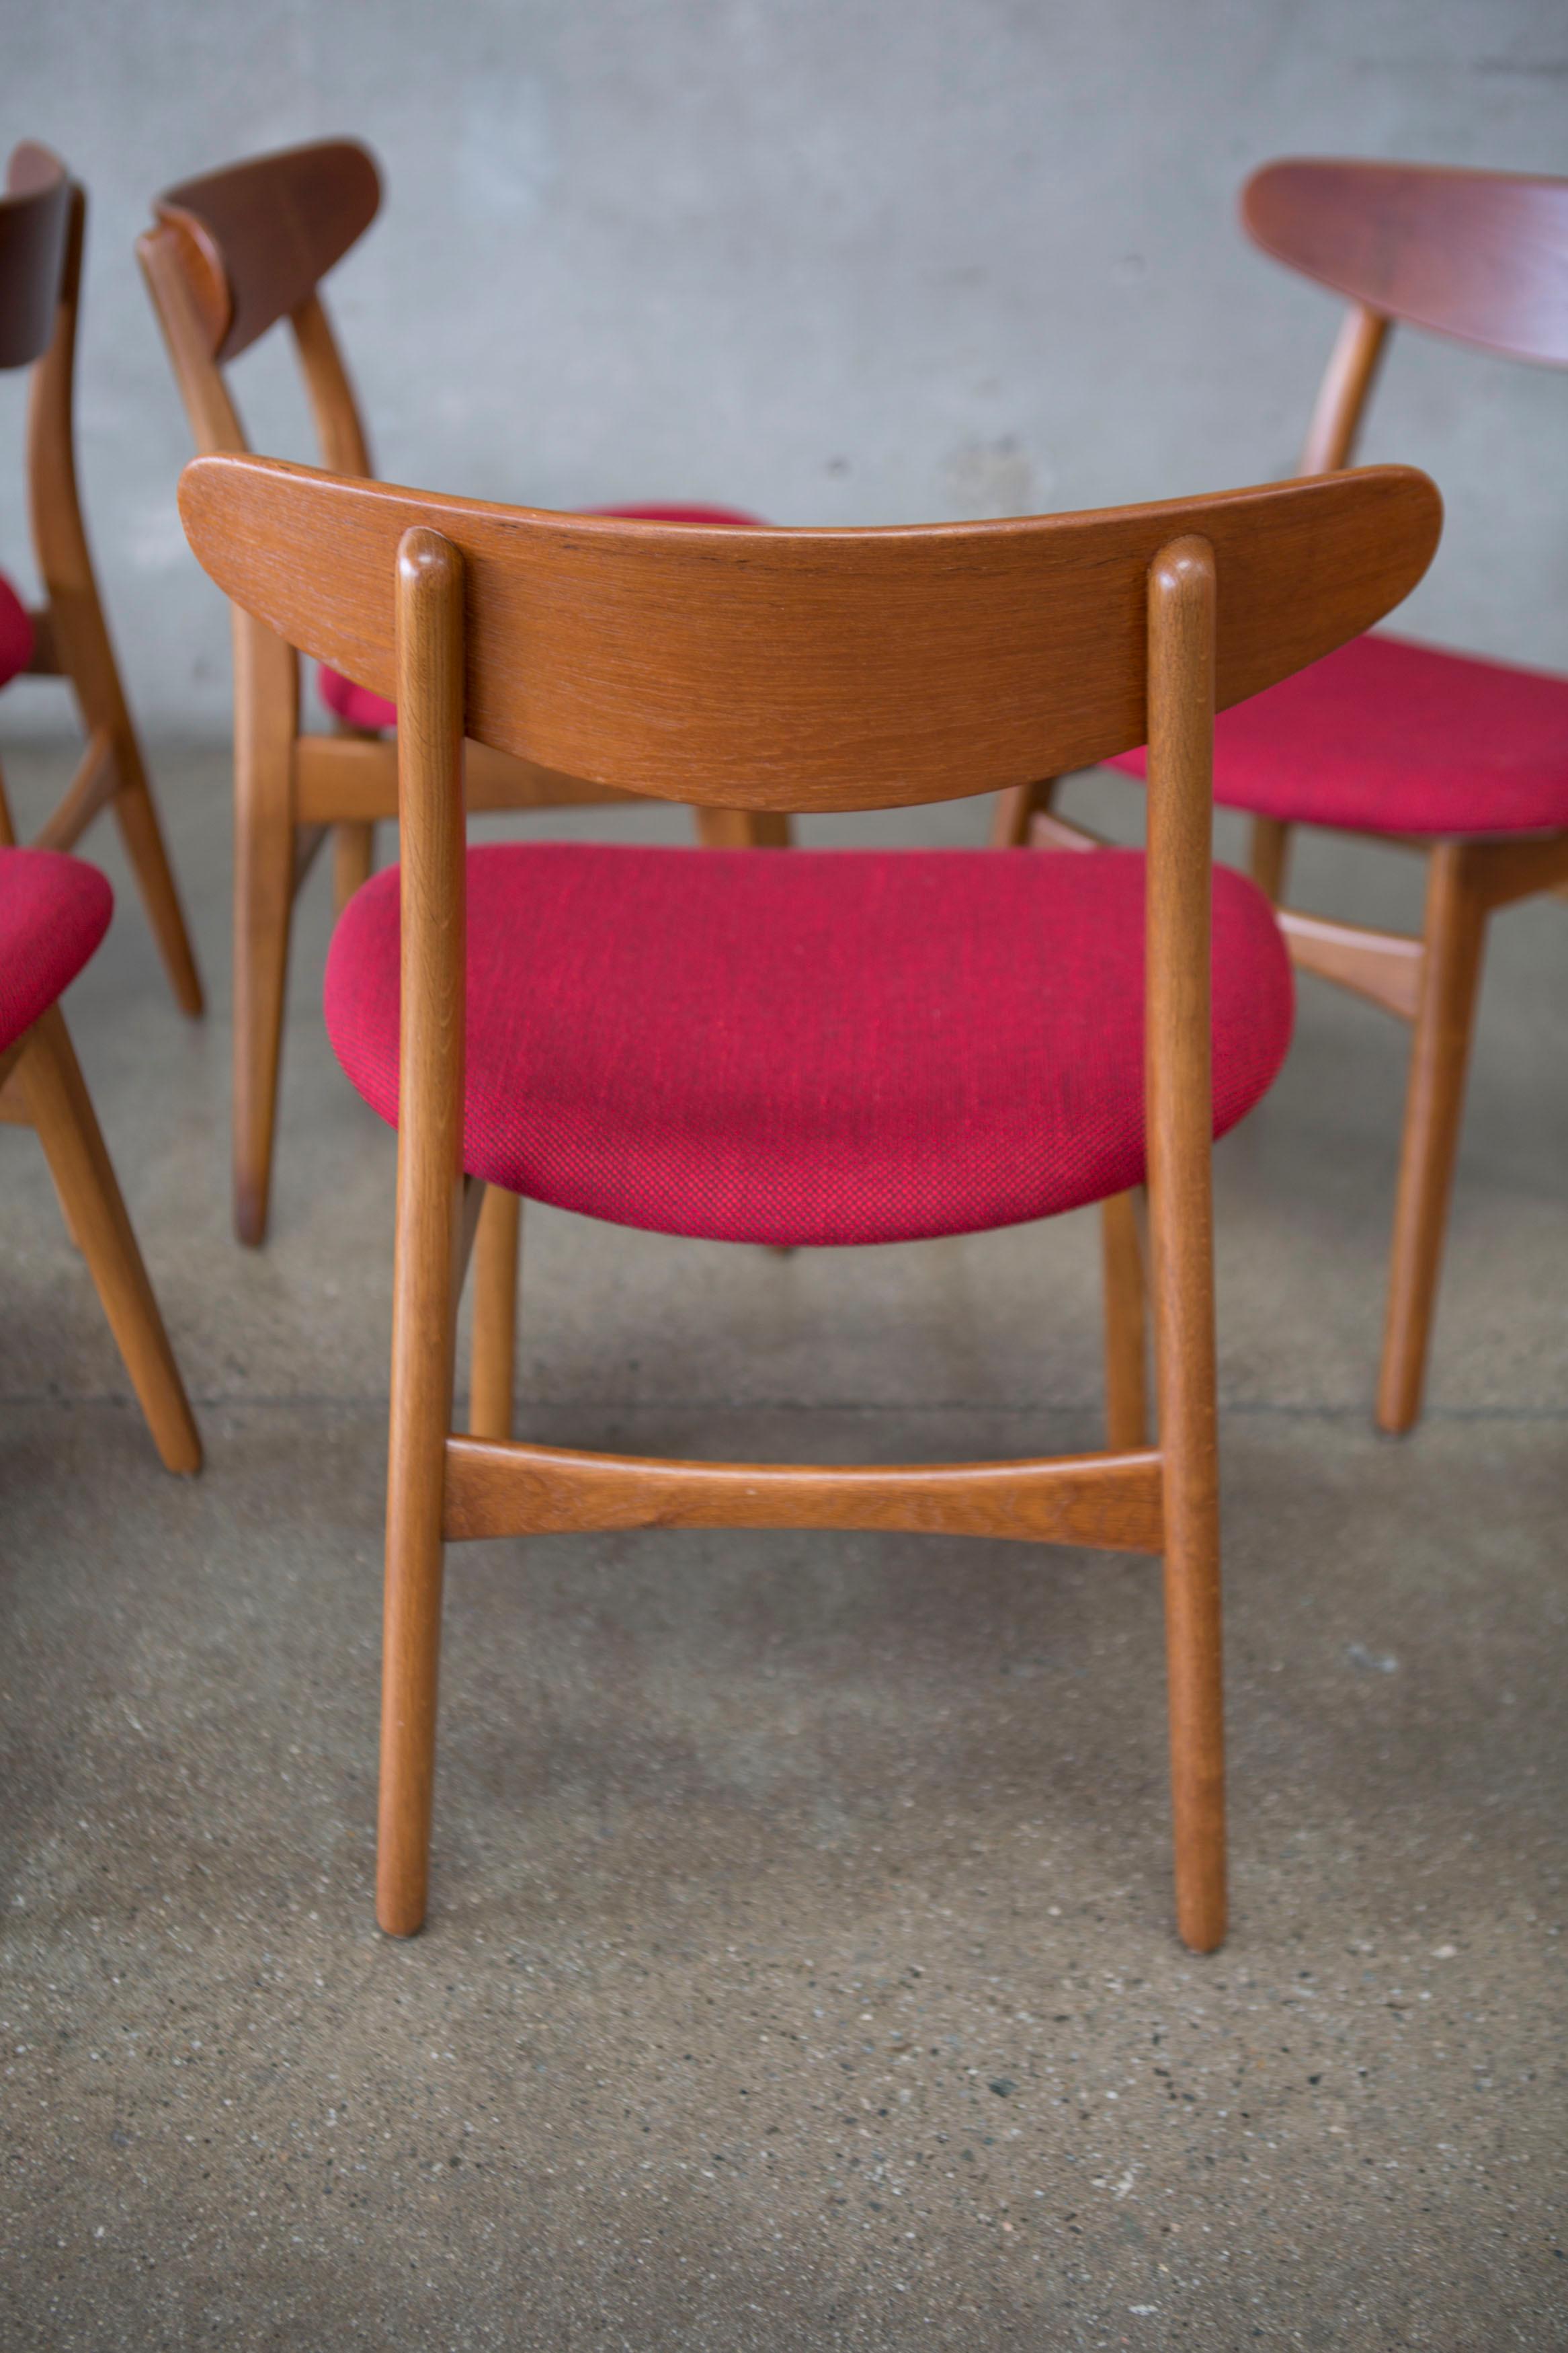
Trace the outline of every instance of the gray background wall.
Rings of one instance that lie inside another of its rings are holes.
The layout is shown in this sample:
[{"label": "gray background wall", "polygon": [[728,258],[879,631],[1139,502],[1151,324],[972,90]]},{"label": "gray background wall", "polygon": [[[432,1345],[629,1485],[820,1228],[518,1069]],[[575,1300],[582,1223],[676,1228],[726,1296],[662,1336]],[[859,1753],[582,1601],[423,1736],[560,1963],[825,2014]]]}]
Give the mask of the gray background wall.
[{"label": "gray background wall", "polygon": [[[149,722],[195,730],[223,723],[228,642],[219,603],[184,550],[172,495],[188,440],[130,249],[161,184],[244,153],[326,132],[356,132],[380,153],[389,192],[380,223],[330,284],[384,472],[410,482],[553,505],[680,494],[749,503],[787,522],[908,521],[1087,505],[1259,480],[1289,469],[1337,316],[1331,299],[1253,254],[1233,222],[1237,183],[1271,153],[1315,150],[1568,172],[1568,11],[1548,0],[0,0],[5,78],[0,134],[54,142],[93,195],[79,447],[93,535],[135,700]],[[1568,667],[1568,380],[1408,336],[1395,349],[1365,453],[1428,466],[1450,502],[1447,545],[1405,622],[1429,637]],[[310,455],[302,407],[278,338],[241,364],[237,388],[256,445],[281,456]],[[0,491],[0,564],[27,573],[18,472],[6,465]],[[6,729],[62,723],[58,696],[36,686],[6,696]],[[20,438],[20,385],[0,382],[0,432]]]}]

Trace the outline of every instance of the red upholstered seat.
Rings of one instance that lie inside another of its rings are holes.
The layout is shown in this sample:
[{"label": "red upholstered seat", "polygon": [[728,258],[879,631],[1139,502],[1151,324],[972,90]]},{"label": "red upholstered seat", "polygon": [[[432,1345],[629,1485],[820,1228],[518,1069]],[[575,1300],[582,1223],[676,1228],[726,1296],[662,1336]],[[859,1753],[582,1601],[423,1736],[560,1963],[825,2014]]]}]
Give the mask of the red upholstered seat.
[{"label": "red upholstered seat", "polygon": [[[1215,726],[1215,800],[1257,814],[1345,828],[1436,835],[1480,835],[1568,827],[1568,679],[1479,659],[1377,633],[1361,637],[1280,684],[1220,714]],[[1141,776],[1145,755],[1138,750],[1110,764]]]},{"label": "red upholstered seat", "polygon": [[0,847],[0,1052],[5,1050],[51,1006],[96,951],[109,924],[113,906],[111,887],[99,870],[74,857],[49,850]]},{"label": "red upholstered seat", "polygon": [[[395,702],[354,682],[323,664],[319,669],[319,690],[322,702],[332,713],[352,726],[378,733],[396,726],[396,711]],[[590,510],[594,513],[632,520],[736,528],[757,527],[762,519],[740,510],[699,504],[657,504],[626,505]]]},{"label": "red upholstered seat", "polygon": [[[1143,1178],[1143,859],[1134,852],[1000,855],[991,851],[720,851],[513,843],[469,851],[466,1168],[520,1194],[614,1222],[695,1237],[796,1245],[866,1243],[960,1233],[1034,1219],[1117,1193]],[[1215,1128],[1223,1134],[1259,1099],[1279,1069],[1291,1033],[1292,983],[1281,939],[1263,897],[1237,873],[1215,873]],[[397,1115],[399,885],[395,868],[366,883],[341,917],[329,956],[324,1005],[332,1044],[353,1085],[389,1123]]]},{"label": "red upholstered seat", "polygon": [[0,687],[28,667],[34,649],[34,628],[29,614],[10,581],[0,573]]}]

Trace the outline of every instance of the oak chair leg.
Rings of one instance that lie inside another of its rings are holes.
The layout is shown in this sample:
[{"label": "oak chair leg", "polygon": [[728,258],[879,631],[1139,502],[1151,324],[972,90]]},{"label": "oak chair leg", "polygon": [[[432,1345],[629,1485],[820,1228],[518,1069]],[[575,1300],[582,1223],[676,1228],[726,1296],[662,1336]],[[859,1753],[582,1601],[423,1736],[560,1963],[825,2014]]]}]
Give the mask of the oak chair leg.
[{"label": "oak chair leg", "polygon": [[1107,1445],[1111,1451],[1136,1451],[1147,1444],[1145,1288],[1137,1203],[1131,1193],[1108,1198],[1100,1206],[1104,1303]]},{"label": "oak chair leg", "polygon": [[1377,1425],[1389,1435],[1408,1432],[1419,1417],[1464,1103],[1464,1093],[1482,966],[1488,913],[1464,843],[1441,843],[1430,852],[1424,936],[1426,950],[1407,1089],[1376,1414]]},{"label": "oak chair leg", "polygon": [[1058,779],[1053,777],[1005,789],[997,795],[991,838],[994,848],[1021,848],[1029,846],[1030,825],[1035,814],[1051,809]]},{"label": "oak chair leg", "polygon": [[168,977],[182,1011],[195,1018],[204,1012],[204,995],[156,806],[146,776],[137,739],[128,718],[110,735],[118,782],[111,806]]},{"label": "oak chair leg", "polygon": [[1196,539],[1175,543],[1150,568],[1149,961],[1146,1078],[1152,1277],[1165,1541],[1163,1572],[1178,1931],[1190,1948],[1206,1953],[1224,1941],[1227,1917],[1215,1319],[1212,1236],[1210,969],[1212,715],[1215,579],[1213,550]]},{"label": "oak chair leg", "polygon": [[1292,828],[1288,821],[1258,815],[1251,822],[1249,860],[1251,878],[1273,904],[1279,904],[1284,895]]},{"label": "oak chair leg", "polygon": [[512,1435],[515,1350],[518,1313],[518,1281],[522,1201],[519,1197],[491,1184],[487,1187],[475,1242],[469,1432],[479,1438],[507,1441]]},{"label": "oak chair leg", "polygon": [[296,831],[286,790],[242,791],[237,794],[235,861],[233,1142],[234,1225],[237,1239],[251,1247],[261,1245],[268,1227],[295,882]]},{"label": "oak chair leg", "polygon": [[714,849],[755,848],[788,848],[792,842],[791,820],[788,812],[759,809],[748,810],[703,807],[696,810],[699,838],[704,847]]},{"label": "oak chair leg", "polygon": [[341,915],[350,900],[374,871],[375,828],[373,822],[344,821],[335,824],[332,830],[332,870],[334,913]]},{"label": "oak chair leg", "polygon": [[462,774],[462,567],[457,551],[432,531],[413,530],[400,544],[397,575],[401,944],[400,1092],[377,1862],[377,1918],[386,1932],[415,1934],[425,1920],[433,1798],[444,1543],[446,1445],[451,1429],[455,1325],[462,1246],[466,869]]},{"label": "oak chair leg", "polygon": [[18,1068],[30,1119],[44,1149],[68,1226],[85,1258],[162,1461],[170,1471],[189,1475],[201,1468],[201,1443],[177,1366],[62,1015],[51,1007],[31,1030]]}]

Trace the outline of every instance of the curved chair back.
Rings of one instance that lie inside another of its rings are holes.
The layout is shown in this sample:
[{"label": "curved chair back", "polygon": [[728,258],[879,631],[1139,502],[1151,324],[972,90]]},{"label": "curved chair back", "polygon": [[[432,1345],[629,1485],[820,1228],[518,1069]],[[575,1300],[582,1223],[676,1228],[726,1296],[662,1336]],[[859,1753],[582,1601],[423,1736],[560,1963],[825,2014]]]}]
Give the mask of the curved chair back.
[{"label": "curved chair back", "polygon": [[459,556],[465,586],[464,726],[471,739],[571,776],[689,802],[779,809],[862,809],[964,797],[1084,766],[1146,740],[1146,582],[1161,550],[1195,537],[1212,550],[1217,596],[1215,700],[1220,707],[1258,692],[1368,628],[1404,598],[1426,570],[1440,532],[1440,501],[1424,475],[1398,468],[1097,512],[906,529],[733,532],[528,511],[349,480],[258,459],[199,459],[182,478],[181,510],[195,554],[226,594],[290,643],[391,696],[398,692],[395,593],[400,545],[412,530],[437,533]]},{"label": "curved chair back", "polygon": [[0,199],[0,369],[29,365],[42,355],[53,337],[66,260],[73,188],[65,166],[49,150],[26,142],[14,149],[8,163],[5,193]]},{"label": "curved chair back", "polygon": [[293,332],[322,458],[340,473],[369,473],[371,466],[363,420],[319,290],[321,280],[367,229],[380,206],[380,176],[373,155],[357,142],[340,140],[313,143],[253,158],[172,186],[153,201],[154,225],[138,240],[137,251],[165,338],[198,450],[243,449],[248,445],[224,375],[224,368],[285,317]]},{"label": "curved chair back", "polygon": [[1568,366],[1568,179],[1489,171],[1335,159],[1287,159],[1268,164],[1252,175],[1241,194],[1241,220],[1255,244],[1276,259],[1346,296],[1352,304],[1324,378],[1300,462],[1303,475],[1332,470],[1348,463],[1391,322],[1401,322],[1521,360]]}]

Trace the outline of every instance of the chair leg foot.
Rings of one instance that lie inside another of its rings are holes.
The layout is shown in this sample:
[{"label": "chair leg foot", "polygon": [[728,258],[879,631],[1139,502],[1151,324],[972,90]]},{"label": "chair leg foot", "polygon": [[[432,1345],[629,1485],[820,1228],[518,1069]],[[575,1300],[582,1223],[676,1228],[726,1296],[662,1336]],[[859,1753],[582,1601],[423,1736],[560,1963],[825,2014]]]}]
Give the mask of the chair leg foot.
[{"label": "chair leg foot", "polygon": [[1441,844],[1431,852],[1425,931],[1426,953],[1407,1091],[1376,1412],[1377,1427],[1391,1436],[1406,1433],[1419,1419],[1463,1108],[1465,1087],[1484,951],[1487,910],[1468,867],[1465,844]]},{"label": "chair leg foot", "polygon": [[19,1065],[28,1114],[41,1141],[68,1223],[85,1258],[161,1459],[170,1472],[191,1476],[202,1467],[202,1446],[181,1377],[63,1018],[54,1007],[34,1026]]},{"label": "chair leg foot", "polygon": [[268,811],[261,820],[248,822],[240,809],[236,849],[236,918],[234,953],[233,1215],[236,1237],[248,1247],[260,1247],[267,1235],[284,1024],[294,881],[294,828],[287,815]]},{"label": "chair leg foot", "polygon": [[1227,1926],[1226,1854],[1218,1528],[1211,1540],[1173,1545],[1167,1552],[1164,1573],[1178,1932],[1194,1952],[1211,1952],[1224,1941]]}]

